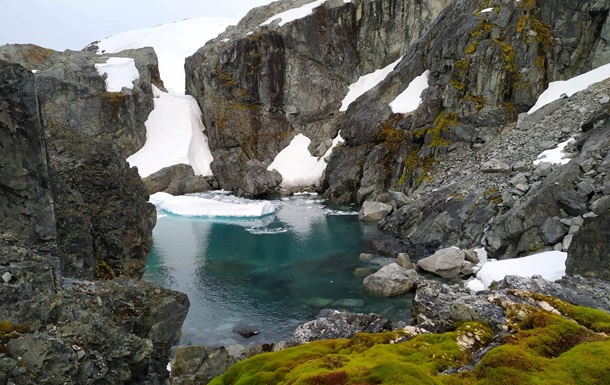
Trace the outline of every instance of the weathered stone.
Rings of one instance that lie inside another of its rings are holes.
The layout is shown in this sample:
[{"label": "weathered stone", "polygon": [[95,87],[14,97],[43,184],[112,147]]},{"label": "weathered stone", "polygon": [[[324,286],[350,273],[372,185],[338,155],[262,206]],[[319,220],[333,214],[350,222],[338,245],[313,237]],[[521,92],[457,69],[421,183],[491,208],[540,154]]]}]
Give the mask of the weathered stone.
[{"label": "weathered stone", "polygon": [[186,346],[177,348],[171,366],[170,385],[186,385],[207,384],[214,378],[222,374],[231,366],[238,362],[238,358],[232,357],[224,347]]},{"label": "weathered stone", "polygon": [[598,215],[601,215],[610,210],[610,196],[604,196],[595,201],[591,204],[591,211]]},{"label": "weathered stone", "polygon": [[453,278],[458,276],[462,268],[462,265],[465,259],[465,253],[458,248],[453,247],[439,250],[431,256],[420,260],[417,262],[417,266],[427,271],[445,278]]},{"label": "weathered stone", "polygon": [[465,251],[465,260],[470,262],[476,265],[476,264],[480,263],[480,259],[478,255],[474,249],[470,249]]},{"label": "weathered stone", "polygon": [[504,161],[496,159],[493,159],[486,162],[481,165],[481,171],[485,173],[507,173],[512,172],[512,166]]},{"label": "weathered stone", "polygon": [[377,222],[382,219],[392,211],[392,206],[388,204],[378,202],[370,201],[366,201],[363,205],[358,215],[360,220],[368,222]]},{"label": "weathered stone", "polygon": [[552,245],[559,241],[567,234],[567,230],[565,226],[561,222],[558,218],[548,218],[542,225],[540,228],[540,234],[542,239],[546,245]]},{"label": "weathered stone", "polygon": [[566,237],[573,237],[571,242],[567,245],[568,257],[566,264],[566,272],[569,274],[577,274],[588,277],[603,278],[601,279],[610,280],[610,214],[607,210],[603,215],[593,218],[586,219],[581,230],[575,234]]},{"label": "weathered stone", "polygon": [[401,266],[408,270],[413,269],[414,269],[414,265],[411,261],[410,256],[406,253],[399,253],[397,257],[397,261],[396,262]]},{"label": "weathered stone", "polygon": [[352,313],[330,309],[325,309],[320,312],[315,320],[306,323],[298,327],[285,344],[289,347],[299,345],[314,341],[339,338],[350,338],[359,332],[374,333],[391,330],[392,326],[390,321],[375,314],[366,314]]},{"label": "weathered stone", "polygon": [[277,191],[282,179],[281,175],[275,170],[269,172],[261,162],[254,160],[249,160],[245,166],[243,178],[236,192],[238,196],[254,197],[273,194]]},{"label": "weathered stone", "polygon": [[413,270],[408,270],[401,266],[395,263],[391,263],[373,274],[365,278],[363,283],[364,291],[384,297],[391,297],[407,293],[415,287],[420,278],[418,274]]},{"label": "weathered stone", "polygon": [[149,195],[158,192],[165,192],[174,195],[182,195],[190,193],[209,191],[210,187],[205,177],[195,175],[192,166],[184,164],[179,164],[163,168],[143,179],[143,182],[146,187]]},{"label": "weathered stone", "polygon": [[588,212],[586,205],[587,201],[586,196],[582,194],[575,192],[571,191],[567,191],[559,197],[558,202],[562,209],[566,211],[569,215],[576,216],[582,215]]},{"label": "weathered stone", "polygon": [[405,245],[400,241],[391,235],[384,234],[377,237],[371,241],[371,247],[376,251],[382,255],[397,258],[399,253],[402,253],[406,251]]}]

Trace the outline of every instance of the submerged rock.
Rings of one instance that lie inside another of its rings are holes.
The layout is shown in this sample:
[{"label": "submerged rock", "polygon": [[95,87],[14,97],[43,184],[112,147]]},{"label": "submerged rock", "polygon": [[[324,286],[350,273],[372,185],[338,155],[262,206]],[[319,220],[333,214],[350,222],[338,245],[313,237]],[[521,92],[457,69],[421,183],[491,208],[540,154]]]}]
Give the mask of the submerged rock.
[{"label": "submerged rock", "polygon": [[364,291],[384,297],[391,297],[403,294],[408,292],[415,288],[420,279],[419,275],[413,269],[409,270],[395,263],[392,263],[383,267],[375,273],[366,277],[363,282]]}]

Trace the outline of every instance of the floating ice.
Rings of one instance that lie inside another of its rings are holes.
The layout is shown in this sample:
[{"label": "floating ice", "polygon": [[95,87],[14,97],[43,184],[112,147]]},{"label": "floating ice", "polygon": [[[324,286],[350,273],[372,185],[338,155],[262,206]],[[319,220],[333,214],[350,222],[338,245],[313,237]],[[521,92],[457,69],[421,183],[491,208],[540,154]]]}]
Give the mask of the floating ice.
[{"label": "floating ice", "polygon": [[230,203],[217,200],[204,198],[197,196],[175,196],[162,192],[151,195],[150,202],[163,211],[176,215],[188,217],[226,217],[245,218],[250,217],[254,218],[266,216],[275,212],[275,208],[273,204],[267,201],[251,201],[248,203]]}]

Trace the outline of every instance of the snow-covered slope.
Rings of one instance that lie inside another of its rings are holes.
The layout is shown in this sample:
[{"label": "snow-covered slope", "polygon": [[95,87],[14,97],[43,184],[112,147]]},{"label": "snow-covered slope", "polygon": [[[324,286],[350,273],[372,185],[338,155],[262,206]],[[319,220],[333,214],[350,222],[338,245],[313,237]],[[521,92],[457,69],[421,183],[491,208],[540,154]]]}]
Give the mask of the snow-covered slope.
[{"label": "snow-covered slope", "polygon": [[173,23],[159,25],[151,28],[133,30],[108,37],[98,43],[99,53],[113,53],[128,49],[147,47],[153,47],[158,56],[160,73],[165,86],[170,93],[184,94],[185,88],[184,60],[205,44],[208,40],[212,39],[225,30],[227,26],[236,24],[239,20],[224,18],[214,18],[200,17],[198,18],[188,19]]},{"label": "snow-covered slope", "polygon": [[212,18],[200,17],[144,29],[134,30],[111,36],[98,43],[99,53],[113,53],[125,50],[150,46],[154,48],[158,57],[160,74],[168,93],[155,89],[155,107],[146,123],[147,131],[147,142],[140,151],[128,158],[130,165],[137,166],[141,176],[145,177],[165,167],[180,163],[191,164],[196,175],[212,175],[210,164],[213,159],[209,147],[207,138],[204,133],[205,128],[201,122],[201,111],[195,100],[190,96],[185,96],[185,77],[184,66],[185,58],[191,55],[207,42],[226,29],[228,25],[235,24],[237,20],[222,18]]}]

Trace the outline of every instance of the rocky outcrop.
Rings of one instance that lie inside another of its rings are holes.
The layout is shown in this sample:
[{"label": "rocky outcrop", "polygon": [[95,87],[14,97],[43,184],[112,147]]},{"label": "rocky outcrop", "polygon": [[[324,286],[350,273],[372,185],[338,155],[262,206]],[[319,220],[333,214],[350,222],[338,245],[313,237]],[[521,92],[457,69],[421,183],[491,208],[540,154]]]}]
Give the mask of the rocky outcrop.
[{"label": "rocky outcrop", "polygon": [[55,218],[52,204],[53,200],[48,173],[47,153],[44,144],[44,134],[38,112],[34,75],[21,66],[0,61],[0,146],[2,153],[0,160],[0,243],[24,245],[44,251],[52,251],[55,246],[56,231],[55,226]]},{"label": "rocky outcrop", "polygon": [[610,281],[610,211],[607,211],[599,216],[585,219],[583,227],[575,234],[568,249],[568,258],[566,262],[566,272],[571,275],[575,274],[590,277],[599,278]]},{"label": "rocky outcrop", "polygon": [[445,0],[400,3],[393,0],[357,1],[349,2],[330,0],[313,10],[313,14],[285,25],[275,22],[261,26],[269,18],[285,10],[298,7],[311,1],[301,0],[294,2],[276,2],[252,11],[237,26],[220,35],[186,60],[187,93],[194,96],[200,105],[214,158],[212,168],[222,188],[237,191],[239,182],[249,160],[261,161],[265,168],[296,134],[302,133],[312,140],[309,150],[317,156],[323,156],[316,150],[325,148],[321,144],[335,137],[338,131],[336,125],[342,100],[348,92],[348,86],[356,81],[360,76],[386,66],[400,57],[431,23],[449,1]]},{"label": "rocky outcrop", "polygon": [[143,179],[144,184],[146,187],[148,194],[153,194],[157,192],[165,192],[174,195],[182,195],[190,193],[203,192],[210,190],[215,186],[215,179],[210,177],[206,177],[195,175],[192,166],[184,164],[179,164],[166,167],[154,173]]},{"label": "rocky outcrop", "polygon": [[239,361],[230,355],[224,347],[184,346],[177,349],[173,358],[171,368],[170,385],[203,385],[207,384],[214,378],[221,375],[230,367]]},{"label": "rocky outcrop", "polygon": [[[57,52],[32,45],[5,45],[0,48],[0,59],[21,64],[27,69],[35,71],[41,115],[44,127],[48,129],[59,127],[63,129],[70,129],[83,136],[106,139],[114,142],[120,147],[126,157],[134,153],[142,147],[146,140],[146,129],[144,124],[154,107],[152,85],[163,88],[159,75],[156,55],[152,48],[129,50],[110,55],[98,55],[92,52],[74,51]],[[98,72],[94,64],[104,63],[111,57],[126,57],[133,58],[140,77],[134,81],[132,89],[124,88],[119,92],[108,92],[104,79]]]},{"label": "rocky outcrop", "polygon": [[366,314],[352,313],[330,309],[324,309],[319,313],[317,318],[298,327],[293,334],[287,341],[287,346],[294,346],[313,341],[340,338],[349,338],[359,332],[376,333],[384,331],[391,330],[391,321],[374,314]]},{"label": "rocky outcrop", "polygon": [[17,384],[42,383],[54,384],[75,383],[108,384],[146,383],[159,384],[166,375],[165,369],[170,348],[179,335],[189,304],[186,295],[157,287],[146,283],[122,280],[94,282],[64,279],[57,275],[59,262],[53,257],[39,255],[18,247],[0,247],[0,276],[10,272],[11,280],[0,284],[0,294],[3,299],[0,309],[1,328],[0,335],[0,355],[14,363],[7,368],[0,368],[0,377]]},{"label": "rocky outcrop", "polygon": [[377,272],[366,277],[363,282],[363,287],[365,291],[383,297],[392,297],[404,294],[414,289],[417,283],[420,279],[419,275],[412,269],[409,270],[395,263],[392,263],[383,267]]}]

